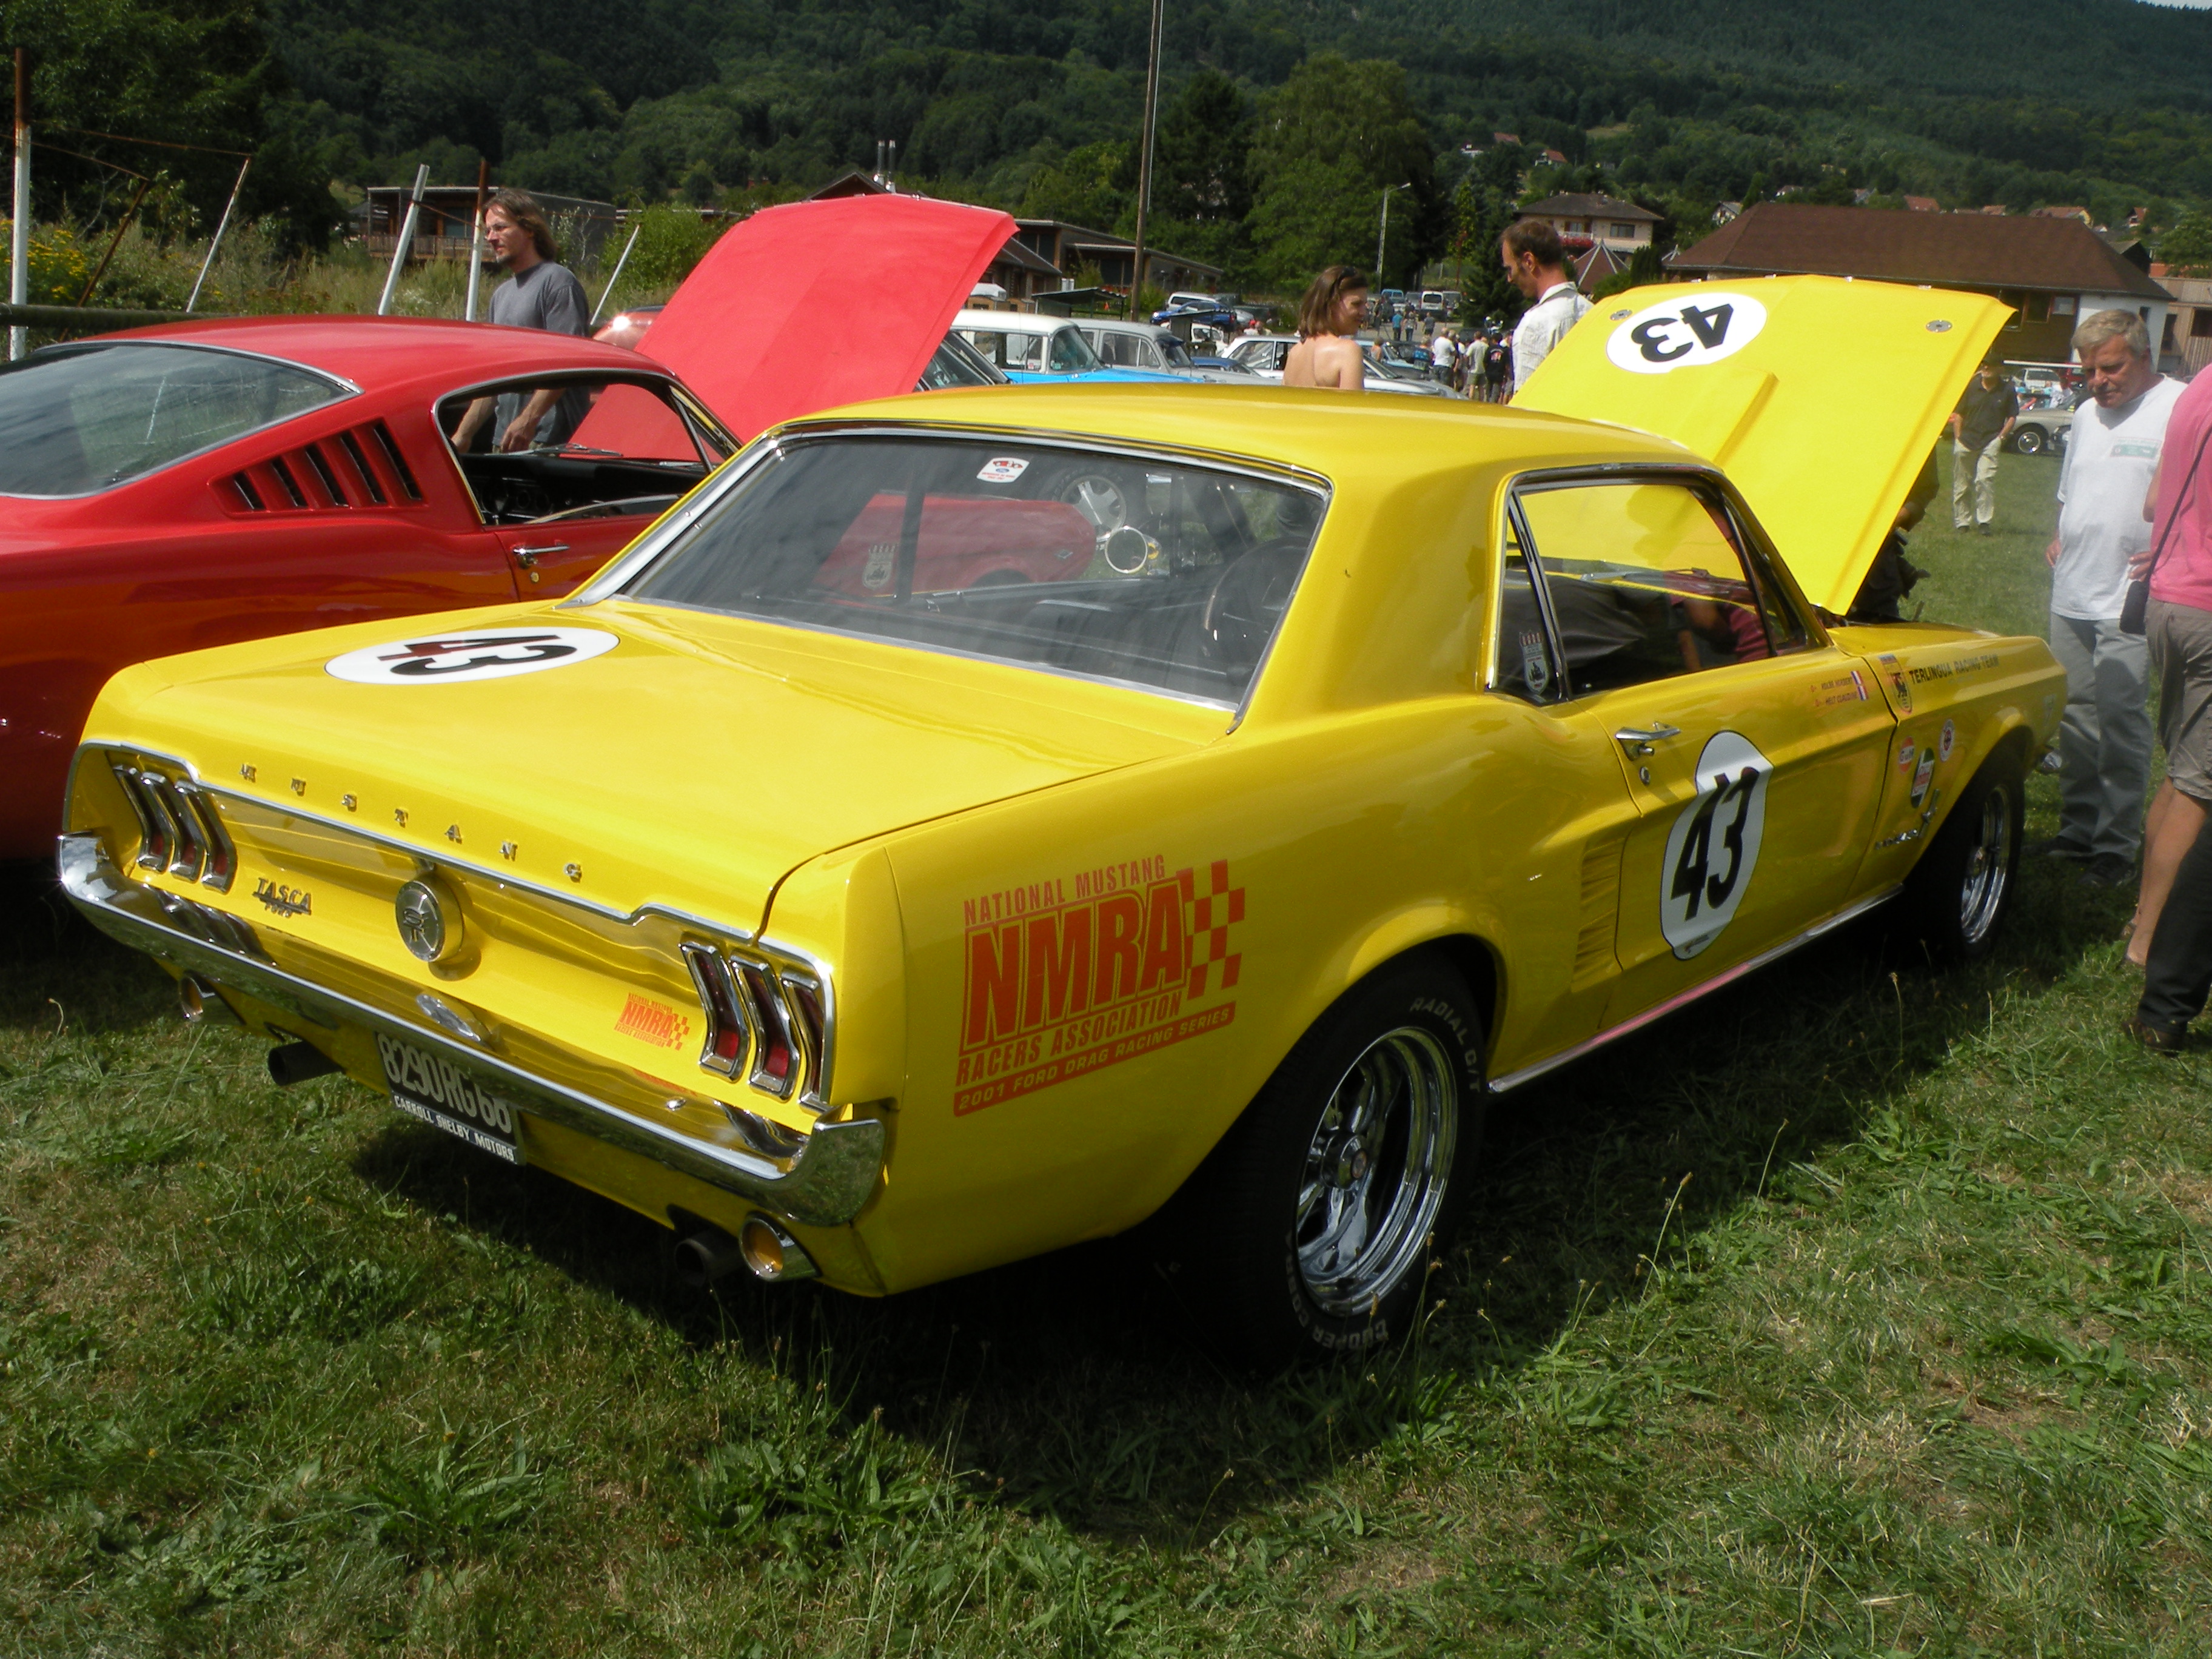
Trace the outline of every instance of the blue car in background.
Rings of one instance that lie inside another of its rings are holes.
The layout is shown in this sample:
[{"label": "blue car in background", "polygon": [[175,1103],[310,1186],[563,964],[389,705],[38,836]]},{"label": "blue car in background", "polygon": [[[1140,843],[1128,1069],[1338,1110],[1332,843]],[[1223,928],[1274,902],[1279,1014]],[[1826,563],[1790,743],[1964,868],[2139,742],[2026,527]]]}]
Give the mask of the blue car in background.
[{"label": "blue car in background", "polygon": [[1103,362],[1075,323],[1065,318],[1030,313],[963,309],[954,319],[953,331],[1014,383],[1115,382],[1181,383],[1183,376],[1132,368],[1109,367]]}]

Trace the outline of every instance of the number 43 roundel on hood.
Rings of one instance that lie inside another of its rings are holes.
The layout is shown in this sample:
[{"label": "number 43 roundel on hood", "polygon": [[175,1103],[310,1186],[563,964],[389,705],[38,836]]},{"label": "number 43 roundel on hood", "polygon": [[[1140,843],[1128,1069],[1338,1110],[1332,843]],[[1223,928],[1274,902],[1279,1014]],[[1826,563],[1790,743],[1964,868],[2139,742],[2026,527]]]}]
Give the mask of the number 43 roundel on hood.
[{"label": "number 43 roundel on hood", "polygon": [[1613,422],[1668,437],[1720,466],[1740,490],[1809,599],[1838,614],[1847,611],[1914,479],[1972,373],[2010,313],[1999,300],[1966,293],[1814,276],[1656,285],[1627,290],[1596,304],[1547,356],[1514,400],[1515,406]]}]

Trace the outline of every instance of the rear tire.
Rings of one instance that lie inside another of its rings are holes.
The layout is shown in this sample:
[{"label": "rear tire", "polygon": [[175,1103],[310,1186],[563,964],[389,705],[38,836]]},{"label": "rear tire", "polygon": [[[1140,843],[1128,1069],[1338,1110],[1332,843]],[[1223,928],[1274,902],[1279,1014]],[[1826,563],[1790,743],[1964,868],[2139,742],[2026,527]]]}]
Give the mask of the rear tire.
[{"label": "rear tire", "polygon": [[1207,1334],[1240,1362],[1267,1369],[1305,1358],[1366,1351],[1402,1338],[1413,1319],[1435,1252],[1448,1237],[1463,1206],[1483,1117],[1483,1022],[1463,979],[1440,952],[1419,951],[1384,968],[1345,994],[1296,1045],[1182,1195],[1185,1277],[1206,1320]]},{"label": "rear tire", "polygon": [[1992,949],[2013,898],[2024,822],[2024,771],[2018,747],[2008,744],[1990,757],[1974,775],[1907,881],[1904,902],[1911,924],[1932,956],[1954,963],[1978,959]]},{"label": "rear tire", "polygon": [[2019,453],[2031,456],[2041,453],[2045,447],[2044,435],[2039,428],[2025,426],[2017,428],[2014,436],[2014,447]]}]

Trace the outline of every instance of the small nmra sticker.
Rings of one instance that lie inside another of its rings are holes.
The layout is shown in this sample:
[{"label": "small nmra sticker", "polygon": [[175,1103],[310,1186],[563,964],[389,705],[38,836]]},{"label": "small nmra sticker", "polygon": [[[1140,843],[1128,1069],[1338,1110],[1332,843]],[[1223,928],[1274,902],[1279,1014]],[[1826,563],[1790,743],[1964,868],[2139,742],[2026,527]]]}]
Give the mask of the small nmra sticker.
[{"label": "small nmra sticker", "polygon": [[265,877],[257,879],[253,896],[273,913],[286,915],[305,915],[312,914],[312,894],[306,890],[276,884]]},{"label": "small nmra sticker", "polygon": [[673,1049],[684,1048],[690,1039],[690,1021],[672,1007],[631,993],[614,1024],[617,1032],[663,1048]]}]

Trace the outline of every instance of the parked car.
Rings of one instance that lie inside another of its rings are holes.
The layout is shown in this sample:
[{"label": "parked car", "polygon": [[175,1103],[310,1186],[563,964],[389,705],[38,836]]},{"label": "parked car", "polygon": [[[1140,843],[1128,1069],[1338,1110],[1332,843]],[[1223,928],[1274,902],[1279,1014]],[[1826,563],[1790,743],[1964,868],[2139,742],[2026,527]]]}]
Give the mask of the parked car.
[{"label": "parked car", "polygon": [[2046,453],[2063,455],[2069,436],[2075,411],[2062,408],[2023,409],[2016,417],[2012,433],[2008,436],[2005,447],[2020,453],[2030,455]]},{"label": "parked car", "polygon": [[1224,379],[1224,372],[1205,368],[1194,359],[1188,345],[1170,329],[1154,325],[1089,318],[1079,322],[1080,331],[1102,362],[1109,367],[1135,368],[1200,381]]},{"label": "parked car", "polygon": [[1241,362],[1231,357],[1211,355],[1194,355],[1192,363],[1199,368],[1231,376],[1233,383],[1248,384],[1258,378],[1250,368]]},{"label": "parked car", "polygon": [[[1293,334],[1258,334],[1243,336],[1231,344],[1225,355],[1261,378],[1279,382],[1285,361],[1299,337]],[[1370,357],[1366,362],[1365,388],[1370,392],[1428,397],[1446,395],[1443,389],[1424,375],[1404,376],[1392,371],[1391,366]]]},{"label": "parked car", "polygon": [[[1487,1103],[1885,903],[1943,955],[1986,951],[2011,899],[2025,772],[2056,732],[2063,677],[2043,641],[1934,624],[1840,628],[1823,617],[1863,574],[1947,409],[2008,310],[1982,295],[1791,278],[1624,294],[1627,321],[1571,334],[1531,380],[1552,415],[1164,386],[995,388],[853,407],[787,423],[752,446],[565,605],[513,605],[235,647],[126,670],[100,696],[75,770],[60,866],[91,920],[169,966],[190,1008],[263,1034],[280,1081],[341,1068],[405,1112],[503,1160],[539,1165],[678,1230],[690,1268],[891,1293],[1135,1226],[1183,1193],[1164,1236],[1208,1330],[1257,1359],[1356,1351],[1404,1340],[1429,1263],[1467,1202]],[[942,587],[929,575],[933,514],[1056,560],[1073,506],[1089,521],[1080,580]],[[1730,448],[1729,474],[1657,431]],[[1706,1042],[1694,1012],[1675,1027],[1683,1067]]]},{"label": "parked car", "polygon": [[[945,338],[961,298],[1013,228],[1006,215],[909,197],[768,209],[725,235],[665,307],[643,308],[653,355],[540,331],[431,320],[344,317],[190,320],[47,348],[0,370],[0,859],[49,856],[70,757],[99,685],[127,663],[235,641],[349,622],[568,593],[765,423],[859,397],[991,381],[996,372]],[[829,283],[874,295],[860,348],[825,354],[806,299]],[[504,442],[526,405],[542,397],[535,426]]]},{"label": "parked car", "polygon": [[1178,380],[1182,377],[1139,368],[1109,365],[1102,362],[1081,327],[1069,319],[1048,315],[963,309],[954,320],[954,330],[970,347],[1016,384],[1038,384],[1073,380],[1102,382]]}]

